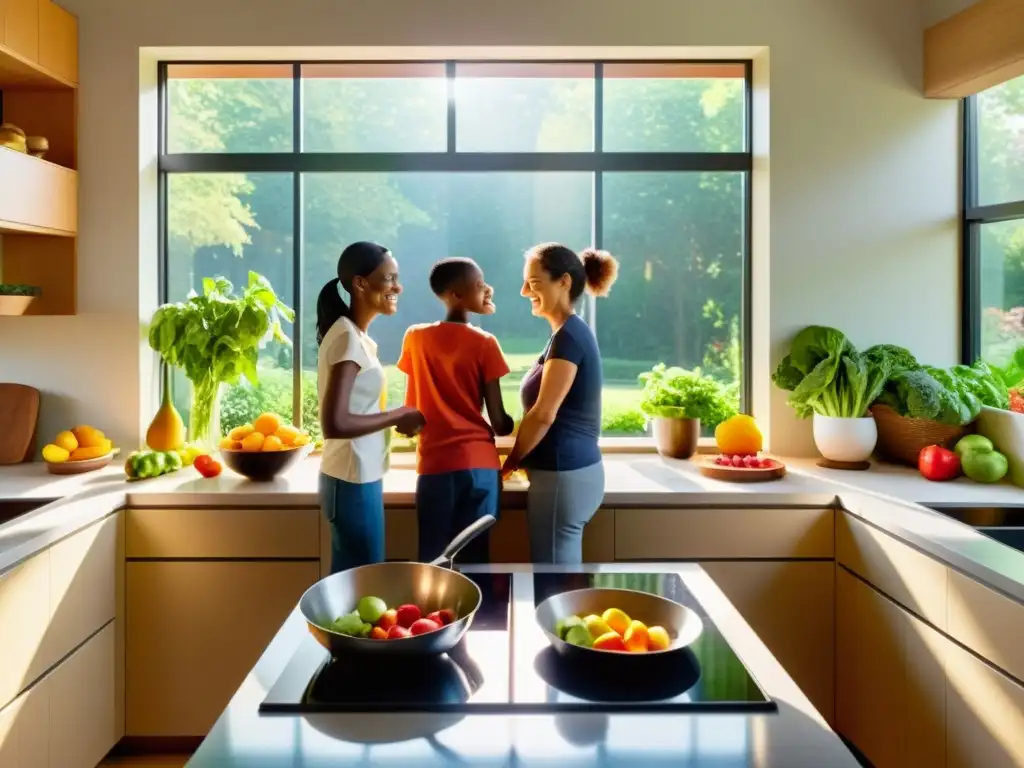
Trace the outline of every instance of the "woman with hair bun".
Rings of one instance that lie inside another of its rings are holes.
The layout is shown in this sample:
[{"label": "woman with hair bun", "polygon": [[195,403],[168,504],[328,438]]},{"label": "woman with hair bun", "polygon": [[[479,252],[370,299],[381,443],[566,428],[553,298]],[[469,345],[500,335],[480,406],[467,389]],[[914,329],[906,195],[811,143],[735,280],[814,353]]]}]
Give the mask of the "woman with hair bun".
[{"label": "woman with hair bun", "polygon": [[[387,248],[372,242],[355,242],[344,249],[337,264],[337,277],[324,284],[317,301],[318,397],[324,443],[319,482],[319,498],[322,511],[332,529],[331,573],[384,560],[384,534],[383,477],[388,465],[388,434],[392,426],[405,435],[413,435],[425,424],[421,412],[405,406],[386,411],[386,376],[377,355],[377,345],[367,334],[370,323],[379,315],[394,315],[402,288],[398,280],[398,264]],[[343,293],[351,298],[346,303]]]},{"label": "woman with hair bun", "polygon": [[521,396],[525,413],[518,430],[516,441],[502,468],[505,478],[521,466],[529,477],[527,509],[532,562],[573,564],[582,562],[582,532],[604,499],[604,470],[598,442],[601,429],[602,362],[595,334],[574,310],[584,292],[601,297],[606,296],[617,276],[618,263],[610,253],[590,248],[578,254],[562,244],[548,243],[535,246],[526,255],[521,295],[530,300],[533,315],[547,319],[553,332],[545,349],[521,383]]}]

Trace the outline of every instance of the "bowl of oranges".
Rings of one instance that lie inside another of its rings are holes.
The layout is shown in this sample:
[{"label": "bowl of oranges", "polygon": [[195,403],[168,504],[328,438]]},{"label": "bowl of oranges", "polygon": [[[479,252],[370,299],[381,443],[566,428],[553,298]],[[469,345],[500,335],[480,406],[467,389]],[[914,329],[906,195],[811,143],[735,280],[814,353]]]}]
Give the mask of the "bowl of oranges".
[{"label": "bowl of oranges", "polygon": [[258,481],[270,481],[288,469],[312,451],[310,436],[305,431],[283,421],[277,414],[267,412],[260,415],[250,423],[244,424],[233,429],[220,441],[219,448],[224,464],[233,471],[251,480]]},{"label": "bowl of oranges", "polygon": [[100,429],[86,425],[81,425],[57,434],[53,443],[47,444],[42,450],[42,456],[50,473],[60,475],[78,474],[103,468],[111,462],[118,450]]}]

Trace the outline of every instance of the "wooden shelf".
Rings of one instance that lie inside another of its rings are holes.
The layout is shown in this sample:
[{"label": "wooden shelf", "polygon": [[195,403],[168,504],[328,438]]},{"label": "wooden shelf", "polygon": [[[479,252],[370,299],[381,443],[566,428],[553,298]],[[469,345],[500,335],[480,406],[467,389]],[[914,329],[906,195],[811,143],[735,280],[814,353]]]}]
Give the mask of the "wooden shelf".
[{"label": "wooden shelf", "polygon": [[0,231],[10,232],[73,236],[77,233],[77,171],[0,146]]}]

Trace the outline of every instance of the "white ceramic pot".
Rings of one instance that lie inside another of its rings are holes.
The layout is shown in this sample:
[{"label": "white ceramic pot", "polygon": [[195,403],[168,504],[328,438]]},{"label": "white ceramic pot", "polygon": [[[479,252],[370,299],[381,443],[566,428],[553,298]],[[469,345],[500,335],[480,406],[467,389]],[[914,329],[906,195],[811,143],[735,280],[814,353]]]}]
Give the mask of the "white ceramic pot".
[{"label": "white ceramic pot", "polygon": [[816,446],[823,457],[830,460],[840,462],[859,462],[867,460],[871,456],[877,441],[877,428],[873,417],[853,418],[842,418],[822,416],[816,413],[813,416],[813,435]]}]

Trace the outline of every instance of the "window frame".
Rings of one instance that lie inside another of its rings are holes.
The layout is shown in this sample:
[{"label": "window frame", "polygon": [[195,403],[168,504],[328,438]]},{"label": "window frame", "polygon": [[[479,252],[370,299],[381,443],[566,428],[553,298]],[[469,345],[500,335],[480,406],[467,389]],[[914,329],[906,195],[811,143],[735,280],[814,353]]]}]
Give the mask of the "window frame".
[{"label": "window frame", "polygon": [[[752,60],[740,59],[534,59],[315,60],[162,60],[158,62],[157,169],[157,234],[158,295],[160,303],[168,302],[167,178],[171,173],[292,173],[293,182],[293,233],[302,233],[303,201],[302,179],[304,173],[385,172],[542,172],[575,171],[594,174],[593,247],[603,246],[603,174],[607,172],[738,172],[743,174],[743,220],[740,322],[741,369],[740,410],[749,414],[752,403],[752,309],[752,175],[753,171],[752,128]],[[430,152],[304,153],[303,148],[302,66],[443,64],[448,88],[447,151]],[[744,126],[740,152],[616,152],[603,150],[603,72],[605,64],[677,65],[743,65],[744,80]],[[456,105],[453,92],[456,66],[468,64],[513,65],[585,65],[594,67],[594,143],[590,151],[538,153],[508,152],[461,152],[456,150]],[[290,66],[292,83],[292,151],[240,153],[171,153],[167,152],[168,67],[181,66]],[[292,257],[293,289],[290,303],[297,315],[292,329],[293,355],[293,412],[296,425],[302,427],[302,381],[303,237],[294,236]],[[602,437],[602,450],[624,450],[653,442],[649,437]],[[589,297],[582,316],[596,329],[595,301]]]},{"label": "window frame", "polygon": [[961,362],[969,365],[981,357],[982,302],[981,297],[981,227],[986,224],[1017,220],[1024,223],[1024,199],[985,205],[978,204],[979,173],[978,136],[979,129],[978,94],[961,99],[961,155],[962,159],[961,250],[962,266],[961,289]]}]

